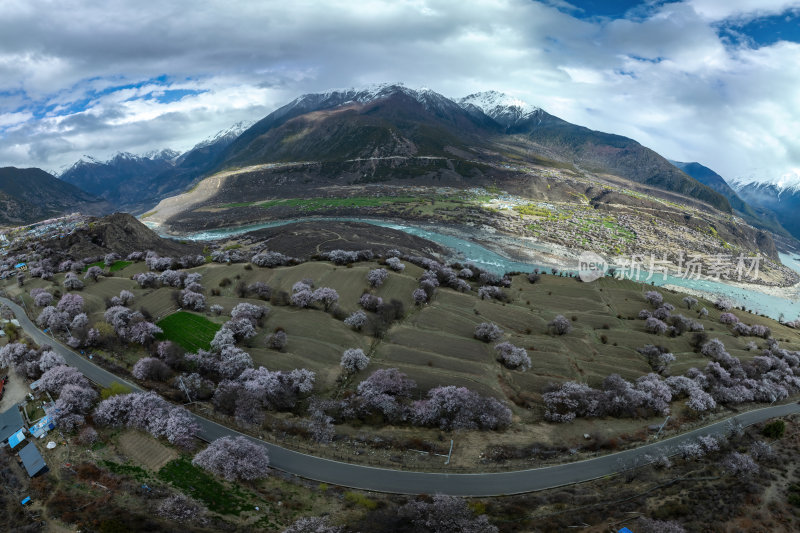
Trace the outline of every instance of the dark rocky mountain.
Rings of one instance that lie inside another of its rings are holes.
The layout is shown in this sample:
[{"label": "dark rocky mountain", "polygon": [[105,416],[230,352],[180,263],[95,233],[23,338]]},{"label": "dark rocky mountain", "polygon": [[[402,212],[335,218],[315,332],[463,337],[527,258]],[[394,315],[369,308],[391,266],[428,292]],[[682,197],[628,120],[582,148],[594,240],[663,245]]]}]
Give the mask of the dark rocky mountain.
[{"label": "dark rocky mountain", "polygon": [[774,183],[762,183],[756,182],[748,183],[734,182],[733,184],[741,198],[752,205],[772,212],[785,229],[789,231],[796,239],[800,239],[800,199],[800,187],[796,186],[792,187],[781,186]]},{"label": "dark rocky mountain", "polygon": [[94,220],[84,229],[77,230],[64,238],[52,241],[48,241],[52,247],[68,252],[72,257],[90,257],[115,252],[124,257],[132,251],[141,251],[152,250],[163,256],[178,256],[201,253],[203,245],[193,241],[180,242],[174,239],[162,238],[130,214],[124,213],[116,213]]},{"label": "dark rocky mountain", "polygon": [[0,168],[0,224],[24,224],[68,213],[77,212],[93,215],[98,215],[110,212],[113,208],[108,202],[59,179],[38,168],[21,169],[13,167]]},{"label": "dark rocky mountain", "polygon": [[330,91],[326,93],[305,95],[270,114],[246,131],[227,148],[225,160],[219,168],[291,161],[341,161],[359,158],[373,158],[397,156],[453,156],[452,148],[468,149],[469,145],[488,145],[486,134],[499,134],[501,127],[487,116],[475,117],[451,100],[430,90],[413,90],[400,85],[385,85],[361,90]]},{"label": "dark rocky mountain", "polygon": [[60,175],[61,179],[97,196],[104,198],[116,206],[136,204],[143,200],[142,193],[151,190],[151,185],[154,178],[175,166],[175,160],[180,154],[170,150],[165,150],[159,153],[143,156],[138,156],[128,153],[121,153],[109,160],[104,162],[88,157],[83,158]]},{"label": "dark rocky mountain", "polygon": [[124,153],[104,162],[88,158],[81,160],[61,174],[60,178],[109,201],[117,208],[132,212],[142,212],[156,204],[160,199],[181,192],[221,162],[224,149],[238,137],[241,132],[248,127],[250,123],[238,123],[198,144],[190,150],[182,154],[171,150],[140,156]]},{"label": "dark rocky mountain", "polygon": [[[595,131],[566,122],[541,110],[495,92],[471,95],[457,102],[427,89],[415,90],[399,85],[383,85],[365,89],[354,89],[305,95],[270,114],[247,130],[226,149],[223,161],[215,170],[269,163],[283,163],[295,161],[340,162],[356,159],[423,156],[436,156],[475,161],[501,159],[570,167],[592,172],[613,174],[642,184],[693,197],[726,212],[731,212],[730,204],[724,196],[685,174],[655,152],[626,137]],[[398,164],[396,172],[381,166],[380,181],[425,174],[427,169],[416,170]],[[362,169],[368,178],[370,169]]]},{"label": "dark rocky mountain", "polygon": [[761,229],[766,229],[784,237],[789,237],[790,233],[782,226],[775,213],[768,209],[758,206],[752,206],[743,200],[729,184],[718,174],[711,169],[697,162],[687,162],[669,161],[685,173],[723,195],[728,199],[734,211],[750,224]]}]

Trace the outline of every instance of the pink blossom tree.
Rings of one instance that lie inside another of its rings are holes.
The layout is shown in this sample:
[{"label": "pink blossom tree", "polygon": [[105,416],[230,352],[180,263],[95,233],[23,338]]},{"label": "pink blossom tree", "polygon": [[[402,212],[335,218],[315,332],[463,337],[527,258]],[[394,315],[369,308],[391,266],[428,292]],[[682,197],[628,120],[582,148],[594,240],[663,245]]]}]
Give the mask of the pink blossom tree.
[{"label": "pink blossom tree", "polygon": [[146,357],[140,359],[135,363],[131,373],[136,378],[142,380],[148,380],[165,381],[169,376],[170,372],[169,368],[162,360],[152,357]]},{"label": "pink blossom tree", "polygon": [[281,351],[285,348],[288,342],[288,338],[286,332],[282,329],[276,331],[268,336],[267,335],[266,342],[267,347],[274,350]]},{"label": "pink blossom tree", "polygon": [[157,505],[155,510],[156,514],[172,522],[180,523],[187,522],[195,522],[203,524],[207,522],[205,507],[194,500],[180,493],[169,496],[164,499]]},{"label": "pink blossom tree", "polygon": [[302,517],[297,520],[288,527],[281,533],[343,533],[343,528],[341,527],[331,525],[328,517]]},{"label": "pink blossom tree", "polygon": [[65,366],[66,362],[64,358],[59,354],[53,351],[48,350],[43,353],[39,359],[39,368],[43,373],[54,367],[59,366]]},{"label": "pink blossom tree", "polygon": [[520,347],[515,346],[508,342],[504,342],[494,346],[497,353],[497,359],[507,368],[525,371],[531,367],[531,361],[525,349]]},{"label": "pink blossom tree", "polygon": [[360,330],[366,325],[367,321],[367,316],[364,312],[359,310],[360,311],[356,311],[350,315],[344,320],[344,324],[350,327],[355,330]]},{"label": "pink blossom tree", "polygon": [[383,305],[383,298],[367,293],[363,293],[359,300],[361,307],[368,311],[377,311],[379,307]]},{"label": "pink blossom tree", "polygon": [[557,335],[564,335],[570,332],[572,328],[571,322],[567,318],[562,315],[557,315],[552,321],[548,323],[548,329],[552,334]]},{"label": "pink blossom tree", "polygon": [[398,272],[402,272],[405,270],[405,266],[398,257],[391,257],[386,260],[386,265],[392,270]]},{"label": "pink blossom tree", "polygon": [[97,282],[98,278],[103,275],[103,270],[97,266],[92,266],[87,269],[85,276],[84,274],[84,279],[90,279],[95,282]]},{"label": "pink blossom tree", "polygon": [[56,306],[58,310],[67,314],[70,320],[83,311],[84,301],[80,294],[68,293],[61,298]]},{"label": "pink blossom tree", "polygon": [[63,286],[68,290],[80,290],[84,288],[84,283],[78,278],[76,274],[72,272],[68,272],[65,276],[65,278],[63,282]]},{"label": "pink blossom tree", "polygon": [[412,420],[419,425],[438,427],[445,430],[460,429],[473,429],[492,430],[507,427],[511,422],[512,415],[510,409],[494,398],[482,396],[463,387],[443,386],[429,390],[427,398],[414,403],[413,409]]},{"label": "pink blossom tree", "polygon": [[370,270],[367,275],[367,279],[370,286],[376,288],[381,286],[385,281],[388,277],[388,271],[382,268]]},{"label": "pink blossom tree", "polygon": [[497,533],[499,529],[489,523],[488,518],[485,514],[476,516],[465,501],[456,497],[436,494],[430,502],[419,500],[409,502],[400,508],[399,514],[413,523],[417,531],[428,531],[438,533]]},{"label": "pink blossom tree", "polygon": [[230,481],[241,480],[253,480],[268,477],[269,455],[265,447],[255,443],[243,436],[223,437],[212,442],[207,448],[196,454],[192,462],[193,464]]},{"label": "pink blossom tree", "polygon": [[492,342],[497,340],[503,335],[503,330],[493,323],[484,322],[477,325],[474,331],[474,337],[479,340],[486,342]]},{"label": "pink blossom tree", "polygon": [[733,452],[729,454],[722,460],[721,465],[727,472],[737,477],[744,479],[750,478],[758,474],[759,468],[755,461],[747,454],[737,452]]},{"label": "pink blossom tree", "polygon": [[666,323],[659,319],[653,316],[647,319],[645,323],[645,329],[647,332],[659,335],[659,334],[663,334],[667,331],[668,327]]},{"label": "pink blossom tree", "polygon": [[60,394],[63,387],[67,385],[75,385],[84,388],[90,388],[90,384],[83,374],[75,368],[70,366],[63,365],[50,368],[40,377],[40,388],[56,395]]},{"label": "pink blossom tree", "polygon": [[369,363],[369,358],[364,353],[362,349],[356,348],[352,348],[344,351],[344,352],[341,358],[340,365],[346,373],[354,373],[365,369]]},{"label": "pink blossom tree", "polygon": [[183,290],[181,293],[181,304],[184,309],[187,309],[200,312],[205,310],[206,306],[206,300],[204,295],[199,293],[188,290]]},{"label": "pink blossom tree", "polygon": [[416,288],[412,293],[412,298],[415,304],[419,306],[427,302],[429,297],[427,292],[422,288]]},{"label": "pink blossom tree", "polygon": [[35,288],[30,291],[30,294],[33,299],[35,306],[40,307],[45,307],[51,305],[53,301],[53,295],[48,292],[44,289],[40,288]]},{"label": "pink blossom tree", "polygon": [[645,293],[645,298],[651,305],[655,307],[659,307],[663,302],[663,295],[656,291],[649,291]]},{"label": "pink blossom tree", "polygon": [[313,291],[312,296],[312,301],[322,303],[324,310],[327,311],[339,300],[339,294],[335,289],[327,287],[322,287]]}]

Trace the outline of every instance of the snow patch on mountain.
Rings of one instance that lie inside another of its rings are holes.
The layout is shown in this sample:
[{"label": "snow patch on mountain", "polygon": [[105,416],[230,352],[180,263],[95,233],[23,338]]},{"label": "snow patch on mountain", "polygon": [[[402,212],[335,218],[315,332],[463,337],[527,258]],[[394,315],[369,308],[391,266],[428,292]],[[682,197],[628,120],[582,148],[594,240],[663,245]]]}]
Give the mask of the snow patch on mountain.
[{"label": "snow patch on mountain", "polygon": [[532,117],[543,110],[540,108],[532,105],[516,97],[497,91],[492,90],[483,92],[474,93],[455,101],[467,110],[470,106],[475,106],[485,114],[504,125],[509,126],[519,123]]},{"label": "snow patch on mountain", "polygon": [[331,108],[351,104],[366,104],[400,93],[413,98],[430,111],[459,108],[457,103],[426,87],[414,89],[399,83],[388,83],[374,84],[358,88],[351,88],[333,89],[320,93],[313,93],[302,95],[283,108],[287,112],[293,109],[299,108],[307,110]]},{"label": "snow patch on mountain", "polygon": [[745,187],[756,188],[773,188],[780,194],[786,192],[792,194],[800,192],[800,169],[793,169],[777,177],[772,178],[742,177],[731,180],[730,183],[731,187],[738,191]]},{"label": "snow patch on mountain", "polygon": [[202,141],[193,147],[193,149],[203,148],[223,141],[230,143],[238,137],[245,131],[251,127],[254,123],[253,121],[240,121],[227,128],[222,130]]}]

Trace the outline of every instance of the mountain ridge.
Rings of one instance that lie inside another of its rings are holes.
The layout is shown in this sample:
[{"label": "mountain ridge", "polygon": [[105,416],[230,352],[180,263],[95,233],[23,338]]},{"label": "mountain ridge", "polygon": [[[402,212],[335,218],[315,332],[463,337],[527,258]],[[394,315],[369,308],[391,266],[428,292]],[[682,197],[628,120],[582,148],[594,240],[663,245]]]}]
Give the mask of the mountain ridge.
[{"label": "mountain ridge", "polygon": [[78,211],[92,215],[106,214],[112,210],[112,206],[102,199],[61,180],[41,169],[31,168],[3,167],[0,171],[0,223],[11,224],[25,224],[52,217]]}]

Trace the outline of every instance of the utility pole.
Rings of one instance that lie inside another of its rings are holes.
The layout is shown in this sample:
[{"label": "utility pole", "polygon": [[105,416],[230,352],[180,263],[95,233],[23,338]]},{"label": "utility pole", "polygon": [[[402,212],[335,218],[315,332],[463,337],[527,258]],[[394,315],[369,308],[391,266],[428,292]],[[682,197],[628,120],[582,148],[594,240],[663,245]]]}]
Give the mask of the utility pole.
[{"label": "utility pole", "polygon": [[444,464],[447,465],[449,464],[451,457],[453,448],[453,444],[454,442],[452,438],[449,452],[447,456],[447,459]]},{"label": "utility pole", "polygon": [[182,376],[179,375],[178,379],[179,385],[181,389],[185,393],[187,397],[188,403],[192,403],[192,400],[189,392],[188,389],[183,381]]},{"label": "utility pole", "polygon": [[659,429],[654,438],[657,439],[659,436],[661,431],[668,421],[671,415],[668,415],[665,420],[661,425],[659,428]]}]

